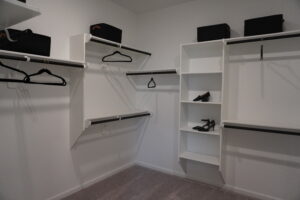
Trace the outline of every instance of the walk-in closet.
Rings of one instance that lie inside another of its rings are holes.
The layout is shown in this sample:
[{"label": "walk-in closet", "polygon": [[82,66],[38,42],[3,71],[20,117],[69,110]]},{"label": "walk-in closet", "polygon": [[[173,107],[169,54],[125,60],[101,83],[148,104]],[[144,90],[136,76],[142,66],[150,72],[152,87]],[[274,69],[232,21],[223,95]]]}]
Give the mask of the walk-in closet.
[{"label": "walk-in closet", "polygon": [[300,0],[152,0],[0,0],[0,200],[300,200]]}]

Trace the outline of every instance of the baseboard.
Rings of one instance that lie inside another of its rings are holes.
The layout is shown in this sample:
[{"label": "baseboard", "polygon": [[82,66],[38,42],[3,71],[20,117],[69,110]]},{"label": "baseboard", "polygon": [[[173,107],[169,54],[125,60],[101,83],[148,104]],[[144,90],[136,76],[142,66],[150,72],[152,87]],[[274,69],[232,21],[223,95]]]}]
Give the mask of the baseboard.
[{"label": "baseboard", "polygon": [[177,176],[183,178],[187,178],[185,174],[183,173],[178,172],[174,170],[169,170],[171,169],[161,167],[154,165],[144,162],[140,161],[136,161],[135,164],[136,165],[147,168],[153,170],[161,172],[167,174]]},{"label": "baseboard", "polygon": [[88,187],[111,176],[129,168],[135,165],[135,164],[136,163],[132,162],[124,165],[115,169],[105,173],[93,179],[87,181],[82,184],[63,192],[56,195],[47,199],[48,200],[59,200],[75,193],[79,191],[83,188]]},{"label": "baseboard", "polygon": [[269,195],[264,195],[266,194],[259,193],[245,189],[230,185],[226,184],[224,185],[224,189],[244,195],[251,197],[257,198],[263,200],[284,200],[284,199],[273,197]]}]

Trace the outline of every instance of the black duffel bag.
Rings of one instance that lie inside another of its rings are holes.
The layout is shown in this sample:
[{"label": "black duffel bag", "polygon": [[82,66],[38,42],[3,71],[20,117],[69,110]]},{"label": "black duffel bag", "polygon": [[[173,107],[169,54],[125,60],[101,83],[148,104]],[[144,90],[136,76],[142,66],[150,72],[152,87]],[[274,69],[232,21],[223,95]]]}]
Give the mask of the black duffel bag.
[{"label": "black duffel bag", "polygon": [[4,50],[20,52],[39,55],[46,56],[50,56],[51,41],[50,37],[34,33],[29,29],[27,29],[23,31],[12,29],[8,29],[0,31],[0,49]]}]

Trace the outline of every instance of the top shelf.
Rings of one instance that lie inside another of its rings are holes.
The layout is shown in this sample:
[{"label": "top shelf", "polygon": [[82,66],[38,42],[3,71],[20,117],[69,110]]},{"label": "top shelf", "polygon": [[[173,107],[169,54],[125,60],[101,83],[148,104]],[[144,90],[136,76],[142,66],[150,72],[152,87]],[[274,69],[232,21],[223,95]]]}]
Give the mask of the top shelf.
[{"label": "top shelf", "polygon": [[38,9],[37,9],[30,7],[24,3],[20,2],[16,0],[0,0],[0,30],[1,30],[32,18],[41,14]]}]

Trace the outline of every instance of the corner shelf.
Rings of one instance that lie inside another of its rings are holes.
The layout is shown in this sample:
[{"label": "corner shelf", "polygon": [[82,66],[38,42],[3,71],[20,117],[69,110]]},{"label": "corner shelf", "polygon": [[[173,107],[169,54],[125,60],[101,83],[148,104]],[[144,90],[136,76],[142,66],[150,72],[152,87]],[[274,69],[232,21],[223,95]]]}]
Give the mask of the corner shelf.
[{"label": "corner shelf", "polygon": [[60,59],[48,57],[46,56],[42,56],[17,52],[2,50],[0,50],[0,59],[12,60],[28,62],[34,63],[38,63],[50,65],[55,65],[67,67],[72,68],[77,68],[81,69],[85,67],[85,63],[83,61],[69,60]]},{"label": "corner shelf", "polygon": [[27,20],[36,16],[40,15],[40,14],[39,10],[31,7],[24,3],[20,2],[16,0],[1,0],[0,3],[0,30],[1,30],[19,23]]},{"label": "corner shelf", "polygon": [[188,151],[181,153],[179,156],[180,158],[190,160],[204,163],[213,165],[218,166],[220,165],[219,158],[214,156],[204,155],[197,153],[189,152]]},{"label": "corner shelf", "polygon": [[113,62],[115,63],[104,62],[108,65],[127,67],[139,67],[143,66],[151,54],[151,53],[141,50],[119,43],[104,39],[86,33],[81,35],[72,36],[70,40],[70,47],[75,50],[71,52],[71,57],[76,57],[77,59],[84,60],[89,59],[89,61],[98,63],[102,64],[102,58],[116,51],[122,52],[121,53],[129,56],[132,58],[132,62],[122,63]]}]

